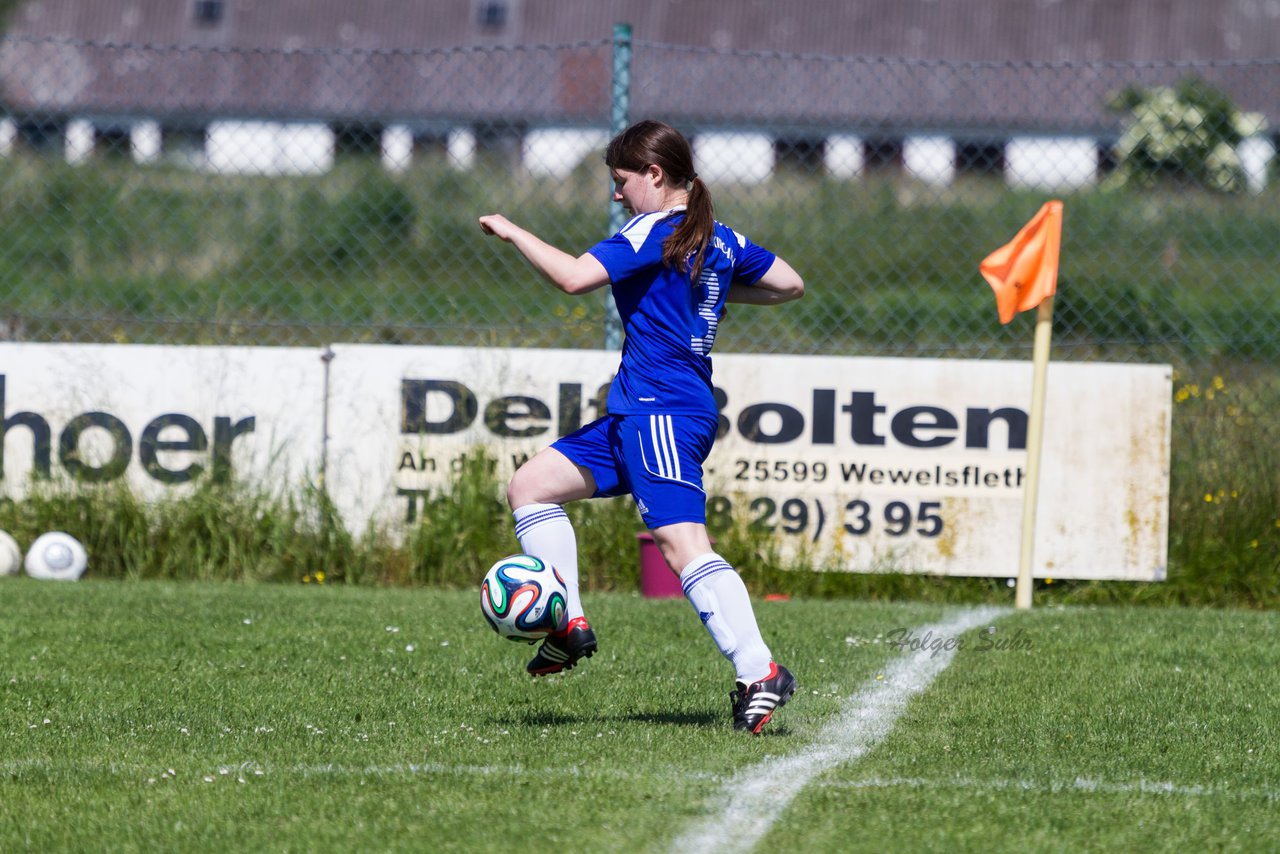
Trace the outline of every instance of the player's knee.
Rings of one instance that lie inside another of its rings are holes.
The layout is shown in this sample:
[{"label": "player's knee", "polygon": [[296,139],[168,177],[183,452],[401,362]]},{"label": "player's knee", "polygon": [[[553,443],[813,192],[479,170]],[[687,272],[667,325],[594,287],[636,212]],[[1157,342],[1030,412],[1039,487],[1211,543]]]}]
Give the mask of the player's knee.
[{"label": "player's knee", "polygon": [[528,496],[526,487],[520,470],[517,471],[508,482],[506,488],[506,498],[509,508],[514,511],[520,507],[533,502]]},{"label": "player's knee", "polygon": [[677,575],[694,560],[713,552],[713,546],[703,525],[691,522],[686,522],[658,528],[653,531],[655,541],[669,568]]},{"label": "player's knee", "polygon": [[669,541],[657,540],[659,551],[670,570],[678,576],[686,564],[686,562],[682,562],[684,556],[681,550],[674,544]]},{"label": "player's knee", "polygon": [[553,500],[553,496],[547,495],[545,472],[541,477],[536,468],[527,463],[517,469],[509,481],[506,488],[506,497],[508,505],[513,511],[525,505],[537,503],[545,503]]}]

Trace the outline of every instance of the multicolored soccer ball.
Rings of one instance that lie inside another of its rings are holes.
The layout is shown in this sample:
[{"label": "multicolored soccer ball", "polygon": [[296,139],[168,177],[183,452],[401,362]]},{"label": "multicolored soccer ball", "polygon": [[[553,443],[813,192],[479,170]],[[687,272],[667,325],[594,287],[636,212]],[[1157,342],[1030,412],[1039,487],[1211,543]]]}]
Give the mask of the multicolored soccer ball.
[{"label": "multicolored soccer ball", "polygon": [[486,621],[501,636],[515,641],[537,642],[552,632],[564,629],[567,624],[567,591],[564,581],[554,567],[537,557],[525,553],[502,558],[490,568],[481,584],[481,611]]}]

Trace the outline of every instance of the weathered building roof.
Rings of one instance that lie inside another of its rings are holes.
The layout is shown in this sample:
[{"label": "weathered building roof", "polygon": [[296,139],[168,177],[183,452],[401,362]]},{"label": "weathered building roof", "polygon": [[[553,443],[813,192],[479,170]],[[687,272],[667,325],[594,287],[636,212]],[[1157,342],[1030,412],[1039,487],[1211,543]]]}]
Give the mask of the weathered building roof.
[{"label": "weathered building roof", "polygon": [[559,43],[606,38],[615,22],[631,22],[636,39],[669,44],[739,50],[977,61],[1192,61],[1280,58],[1280,4],[1263,0],[809,0],[785,2],[778,0],[489,0],[186,0],[27,0],[11,16],[8,29],[15,34],[64,37],[122,44],[194,45],[267,49],[333,48],[408,49],[470,45]]},{"label": "weathered building roof", "polygon": [[1106,94],[1128,83],[1166,83],[1194,73],[1224,88],[1243,107],[1280,119],[1280,3],[1255,0],[829,0],[820,3],[765,0],[425,0],[189,0],[32,0],[17,7],[0,48],[0,92],[15,111],[184,117],[243,116],[433,122],[599,123],[608,120],[612,27],[628,21],[634,40],[631,112],[705,124],[764,124],[866,130],[916,129],[979,133],[995,128],[1045,132],[1098,132],[1115,123],[1105,110]]}]

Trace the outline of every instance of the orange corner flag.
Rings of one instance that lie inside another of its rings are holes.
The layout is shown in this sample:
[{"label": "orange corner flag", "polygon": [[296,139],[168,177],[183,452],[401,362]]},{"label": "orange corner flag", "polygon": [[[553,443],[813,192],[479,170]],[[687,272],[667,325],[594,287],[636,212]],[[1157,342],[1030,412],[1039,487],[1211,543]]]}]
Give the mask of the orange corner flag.
[{"label": "orange corner flag", "polygon": [[1045,203],[1033,219],[1019,231],[1012,241],[988,255],[980,265],[980,272],[994,290],[1001,324],[1008,324],[1017,313],[1034,308],[1056,292],[1060,250],[1063,206],[1061,201],[1052,200]]}]

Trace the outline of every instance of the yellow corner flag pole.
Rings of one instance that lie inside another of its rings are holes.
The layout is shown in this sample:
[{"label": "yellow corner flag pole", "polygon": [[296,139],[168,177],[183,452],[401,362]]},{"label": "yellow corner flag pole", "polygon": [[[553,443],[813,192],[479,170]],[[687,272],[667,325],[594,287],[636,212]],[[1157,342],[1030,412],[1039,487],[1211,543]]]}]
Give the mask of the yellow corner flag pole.
[{"label": "yellow corner flag pole", "polygon": [[1015,603],[1017,608],[1026,609],[1032,605],[1033,572],[1032,568],[1045,405],[1045,393],[1050,352],[1054,296],[1057,287],[1063,208],[1062,201],[1052,200],[1045,203],[1032,220],[1008,243],[989,255],[980,263],[980,272],[994,290],[1001,323],[1008,324],[1017,313],[1037,308],[1037,315],[1033,353],[1033,379],[1031,409],[1028,417],[1027,465],[1023,496],[1023,512]]},{"label": "yellow corner flag pole", "polygon": [[1027,469],[1024,484],[1022,525],[1021,529],[1019,565],[1015,593],[1015,606],[1019,609],[1029,609],[1032,605],[1033,574],[1032,568],[1038,495],[1048,366],[1050,354],[1054,297],[1049,295],[1038,305],[1033,350],[1033,379],[1031,405],[1028,421],[1027,454]]}]

